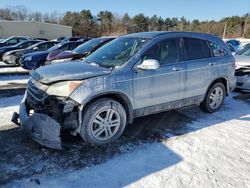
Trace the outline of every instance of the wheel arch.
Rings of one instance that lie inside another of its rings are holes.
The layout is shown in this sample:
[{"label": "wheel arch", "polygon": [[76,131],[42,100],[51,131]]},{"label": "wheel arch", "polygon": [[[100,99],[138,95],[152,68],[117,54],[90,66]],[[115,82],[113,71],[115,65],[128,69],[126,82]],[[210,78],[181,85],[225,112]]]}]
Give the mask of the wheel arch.
[{"label": "wheel arch", "polygon": [[225,77],[218,77],[216,78],[212,81],[207,89],[206,94],[207,94],[210,88],[216,83],[222,83],[224,86],[226,90],[226,94],[228,97],[229,91],[230,93],[229,88],[229,82],[227,78]]},{"label": "wheel arch", "polygon": [[104,98],[110,98],[115,100],[121,104],[124,108],[125,109],[128,121],[129,124],[133,123],[133,106],[131,101],[127,95],[121,92],[117,91],[113,91],[111,92],[107,92],[98,94],[91,97],[88,100],[84,101],[83,106],[85,107],[90,104],[99,99]]}]

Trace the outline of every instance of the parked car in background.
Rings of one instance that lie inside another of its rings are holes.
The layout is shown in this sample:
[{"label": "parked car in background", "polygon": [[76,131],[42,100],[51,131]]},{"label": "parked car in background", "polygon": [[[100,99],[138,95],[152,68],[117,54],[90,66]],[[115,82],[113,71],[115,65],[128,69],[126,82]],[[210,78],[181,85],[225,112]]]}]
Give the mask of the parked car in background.
[{"label": "parked car in background", "polygon": [[237,79],[236,88],[238,91],[241,90],[246,90],[250,91],[250,44],[246,44],[244,49],[243,49],[237,53],[236,53],[235,57],[236,61],[236,68],[235,75]]},{"label": "parked car in background", "polygon": [[229,39],[231,40],[227,40],[226,43],[231,45],[236,51],[237,52],[241,50],[242,49],[242,45],[240,41],[235,39]]},{"label": "parked car in background", "polygon": [[50,60],[54,59],[57,55],[61,53],[61,52],[74,50],[76,48],[80,45],[86,42],[82,41],[68,41],[70,42],[65,42],[61,43],[54,47],[54,50],[51,50],[51,51],[48,55],[46,59],[49,60]]},{"label": "parked car in background", "polygon": [[48,65],[37,69],[31,72],[31,77],[28,83],[27,91],[20,105],[19,114],[14,113],[12,121],[18,124],[20,122],[22,127],[29,132],[32,138],[39,143],[48,147],[55,148],[61,148],[60,129],[69,129],[73,135],[80,134],[85,142],[99,145],[108,143],[117,140],[123,132],[126,125],[133,122],[133,118],[192,105],[200,105],[201,109],[210,113],[220,110],[226,97],[235,87],[234,66],[235,60],[227,46],[220,38],[211,35],[188,32],[146,32],[121,36],[100,48],[79,63],[69,62]]},{"label": "parked car in background", "polygon": [[10,37],[1,41],[0,43],[0,47],[9,46],[15,45],[21,42],[26,41],[31,39],[31,38],[23,36],[14,36]]},{"label": "parked car in background", "polygon": [[71,38],[65,37],[65,38],[60,41],[63,42],[75,41],[83,39],[85,40],[89,38],[85,37],[82,37],[81,36],[77,37],[69,37]]},{"label": "parked car in background", "polygon": [[52,41],[56,41],[61,42],[68,37],[60,37],[58,38],[50,40]]},{"label": "parked car in background", "polygon": [[227,44],[227,45],[233,55],[235,55],[238,50],[236,47],[228,43]]},{"label": "parked car in background", "polygon": [[[9,46],[1,47],[0,50],[0,58],[1,62],[3,60],[2,58],[3,54],[9,51],[20,49],[23,49],[33,45],[39,42],[42,42],[38,40],[26,40],[28,41],[24,41],[17,44],[13,46]],[[6,62],[8,63],[7,60]]]},{"label": "parked car in background", "polygon": [[44,38],[34,38],[33,40],[48,41],[48,39]]},{"label": "parked car in background", "polygon": [[48,56],[47,59],[46,64],[62,62],[73,60],[77,60],[87,56],[105,44],[113,40],[116,37],[102,37],[100,38],[92,39],[82,44],[73,50],[71,51],[64,51],[60,53],[52,58]]},{"label": "parked car in background", "polygon": [[78,45],[82,44],[84,42],[72,41],[70,42],[60,43],[56,45],[45,51],[42,51],[30,53],[24,55],[20,58],[19,63],[20,64],[22,68],[29,70],[35,69],[43,65],[45,65],[45,63],[47,56],[50,58],[52,58],[61,52],[65,50],[71,50],[75,49]]},{"label": "parked car in background", "polygon": [[34,52],[40,51],[44,51],[59,43],[60,42],[54,41],[43,41],[45,42],[40,42],[33,45],[25,49],[14,50],[7,52],[3,55],[3,61],[8,64],[19,64],[19,60],[23,55]]}]

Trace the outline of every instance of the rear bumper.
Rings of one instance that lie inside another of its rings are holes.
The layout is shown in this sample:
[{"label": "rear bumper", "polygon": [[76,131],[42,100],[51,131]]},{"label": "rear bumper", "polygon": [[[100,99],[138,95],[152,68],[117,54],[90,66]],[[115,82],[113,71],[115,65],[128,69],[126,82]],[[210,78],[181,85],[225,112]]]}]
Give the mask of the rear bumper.
[{"label": "rear bumper", "polygon": [[26,105],[26,93],[21,103],[19,109],[19,114],[15,113],[13,114],[12,121],[17,124],[19,124],[26,134],[30,136],[33,140],[42,145],[49,148],[57,149],[61,149],[60,128],[61,127],[59,123],[52,118],[46,114],[40,113],[35,113],[31,115],[29,115],[28,109]]}]

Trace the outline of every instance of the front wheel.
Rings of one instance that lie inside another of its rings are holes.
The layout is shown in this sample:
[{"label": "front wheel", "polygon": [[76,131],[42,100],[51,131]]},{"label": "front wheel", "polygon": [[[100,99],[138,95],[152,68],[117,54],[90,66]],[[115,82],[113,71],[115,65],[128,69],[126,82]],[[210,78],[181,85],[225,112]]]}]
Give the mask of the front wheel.
[{"label": "front wheel", "polygon": [[224,103],[224,100],[226,95],[226,91],[225,86],[221,83],[215,83],[208,91],[206,96],[204,100],[200,105],[200,108],[204,111],[210,113],[212,113],[220,110]]},{"label": "front wheel", "polygon": [[81,136],[86,142],[94,144],[99,145],[105,144],[117,140],[121,136],[125,128],[126,124],[126,113],[122,105],[116,101],[112,99],[108,98],[102,98],[104,99],[99,99],[87,106],[83,113],[83,121],[81,129]]}]

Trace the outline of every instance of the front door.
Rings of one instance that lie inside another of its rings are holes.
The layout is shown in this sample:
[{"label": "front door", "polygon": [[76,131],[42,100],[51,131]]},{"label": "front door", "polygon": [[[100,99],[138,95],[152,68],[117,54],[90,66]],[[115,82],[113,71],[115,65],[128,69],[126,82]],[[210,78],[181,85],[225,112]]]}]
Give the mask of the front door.
[{"label": "front door", "polygon": [[170,39],[165,39],[158,42],[150,48],[144,52],[141,58],[141,62],[146,59],[152,59],[157,60],[160,64],[159,69],[153,70],[143,70],[135,69],[134,84],[135,109],[139,109],[149,107],[143,111],[144,115],[152,113],[155,111],[165,110],[170,108],[174,108],[173,104],[177,102],[180,106],[183,95],[184,87],[184,80],[182,76],[182,69],[183,69],[179,63],[178,39],[174,38]]},{"label": "front door", "polygon": [[162,105],[158,106],[156,110],[163,110],[181,107],[183,97],[184,87],[184,78],[182,73],[184,69],[179,61],[179,38],[169,38],[161,41],[160,50],[161,52],[159,61],[160,65],[159,69],[155,70],[154,77],[154,105]]}]

